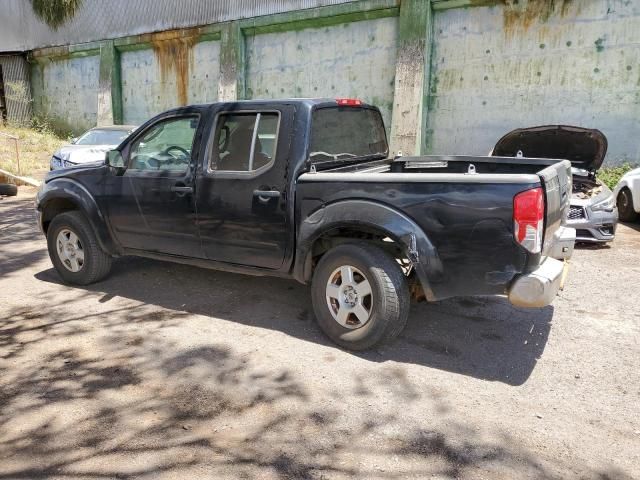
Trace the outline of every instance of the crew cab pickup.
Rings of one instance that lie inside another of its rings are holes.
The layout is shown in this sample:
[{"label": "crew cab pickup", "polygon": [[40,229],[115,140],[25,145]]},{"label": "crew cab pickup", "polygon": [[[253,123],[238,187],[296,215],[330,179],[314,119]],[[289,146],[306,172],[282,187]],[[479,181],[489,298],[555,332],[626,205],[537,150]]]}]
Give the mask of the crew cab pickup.
[{"label": "crew cab pickup", "polygon": [[135,255],[242,273],[286,277],[311,285],[311,299],[319,327],[336,343],[348,349],[365,349],[398,336],[407,322],[411,295],[431,302],[453,296],[506,295],[516,307],[542,307],[551,303],[564,279],[565,265],[573,250],[575,230],[564,227],[571,194],[571,163],[557,159],[462,156],[391,157],[380,110],[353,99],[292,99],[206,104],[173,109],[150,119],[107,156],[104,165],[51,171],[37,195],[36,210],[54,267],[65,282],[83,285],[98,281],[108,274],[113,257]]}]

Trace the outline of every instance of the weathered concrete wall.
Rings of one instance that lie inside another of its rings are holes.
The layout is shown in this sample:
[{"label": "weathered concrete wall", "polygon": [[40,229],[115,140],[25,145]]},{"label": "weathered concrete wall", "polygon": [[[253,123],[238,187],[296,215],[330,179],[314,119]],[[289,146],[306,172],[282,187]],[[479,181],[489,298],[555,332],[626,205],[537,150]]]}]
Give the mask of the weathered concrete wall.
[{"label": "weathered concrete wall", "polygon": [[[32,83],[35,112],[56,116],[76,128],[94,126],[98,103],[100,123],[118,122],[139,123],[164,110],[181,104],[241,98],[308,97],[357,97],[381,107],[390,136],[392,152],[401,149],[404,154],[425,153],[487,154],[497,139],[512,128],[551,123],[573,124],[602,129],[609,139],[608,163],[640,162],[640,1],[612,0],[370,0],[347,2],[338,0],[304,0],[310,5],[326,5],[318,8],[240,19],[229,22],[33,51]],[[96,97],[100,61],[100,88]],[[154,13],[162,18],[164,6]]]},{"label": "weathered concrete wall", "polygon": [[218,95],[218,87],[220,47],[218,41],[208,41],[193,43],[180,39],[173,42],[164,41],[155,43],[152,48],[122,52],[120,56],[122,91],[123,123],[138,124],[167,109],[186,104],[216,102]]},{"label": "weathered concrete wall", "polygon": [[76,133],[96,125],[97,115],[97,101],[100,58],[98,54],[89,56],[76,58],[43,60],[32,67],[32,81],[34,97],[34,110],[36,114],[50,119],[54,127],[60,130],[71,130]]},{"label": "weathered concrete wall", "polygon": [[395,66],[397,53],[398,19],[394,17],[345,23],[334,26],[263,34],[246,37],[246,90],[248,98],[317,97],[356,97],[381,107],[386,125],[390,126],[393,101]]},{"label": "weathered concrete wall", "polygon": [[640,2],[619,0],[566,1],[521,1],[516,5],[457,9],[435,12],[431,88],[428,114],[427,149],[430,153],[486,154],[504,133],[518,127],[555,123],[580,125],[602,130],[609,139],[608,164],[640,161]]}]

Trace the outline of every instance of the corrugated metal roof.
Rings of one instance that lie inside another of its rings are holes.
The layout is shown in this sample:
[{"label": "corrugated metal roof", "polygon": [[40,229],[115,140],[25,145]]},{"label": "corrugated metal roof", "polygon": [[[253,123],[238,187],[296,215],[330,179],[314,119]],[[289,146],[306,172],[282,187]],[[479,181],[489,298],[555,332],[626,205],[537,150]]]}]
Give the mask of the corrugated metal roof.
[{"label": "corrugated metal roof", "polygon": [[0,52],[24,51],[43,47],[74,44],[177,28],[190,27],[290,11],[347,3],[355,0],[152,0],[85,0],[82,6],[73,19],[54,31],[36,17],[31,8],[30,2],[26,0],[2,0],[0,11]]}]

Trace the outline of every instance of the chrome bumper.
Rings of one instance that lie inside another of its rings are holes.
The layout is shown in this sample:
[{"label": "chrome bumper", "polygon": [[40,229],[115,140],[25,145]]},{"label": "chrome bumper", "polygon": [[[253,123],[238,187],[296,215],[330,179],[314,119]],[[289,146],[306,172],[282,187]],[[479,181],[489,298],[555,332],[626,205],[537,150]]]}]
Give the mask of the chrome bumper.
[{"label": "chrome bumper", "polygon": [[560,289],[562,284],[564,270],[569,267],[567,263],[550,257],[546,257],[536,270],[527,274],[517,277],[511,286],[509,292],[509,299],[512,304],[519,307],[535,308],[550,305]]}]

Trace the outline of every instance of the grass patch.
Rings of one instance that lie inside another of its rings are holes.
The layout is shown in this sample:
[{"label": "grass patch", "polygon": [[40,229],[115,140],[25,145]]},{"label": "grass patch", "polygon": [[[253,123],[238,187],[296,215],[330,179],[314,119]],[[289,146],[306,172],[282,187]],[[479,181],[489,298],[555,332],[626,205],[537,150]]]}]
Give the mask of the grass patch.
[{"label": "grass patch", "polygon": [[68,139],[57,136],[47,128],[39,129],[5,126],[0,126],[0,133],[7,134],[18,138],[18,143],[21,169],[19,173],[16,159],[15,142],[5,137],[0,134],[0,169],[24,176],[31,176],[49,169],[49,164],[52,154],[63,145],[68,143]]},{"label": "grass patch", "polygon": [[613,190],[615,186],[623,175],[634,168],[636,168],[630,164],[626,163],[619,166],[612,167],[608,167],[600,169],[597,174],[597,178]]}]

